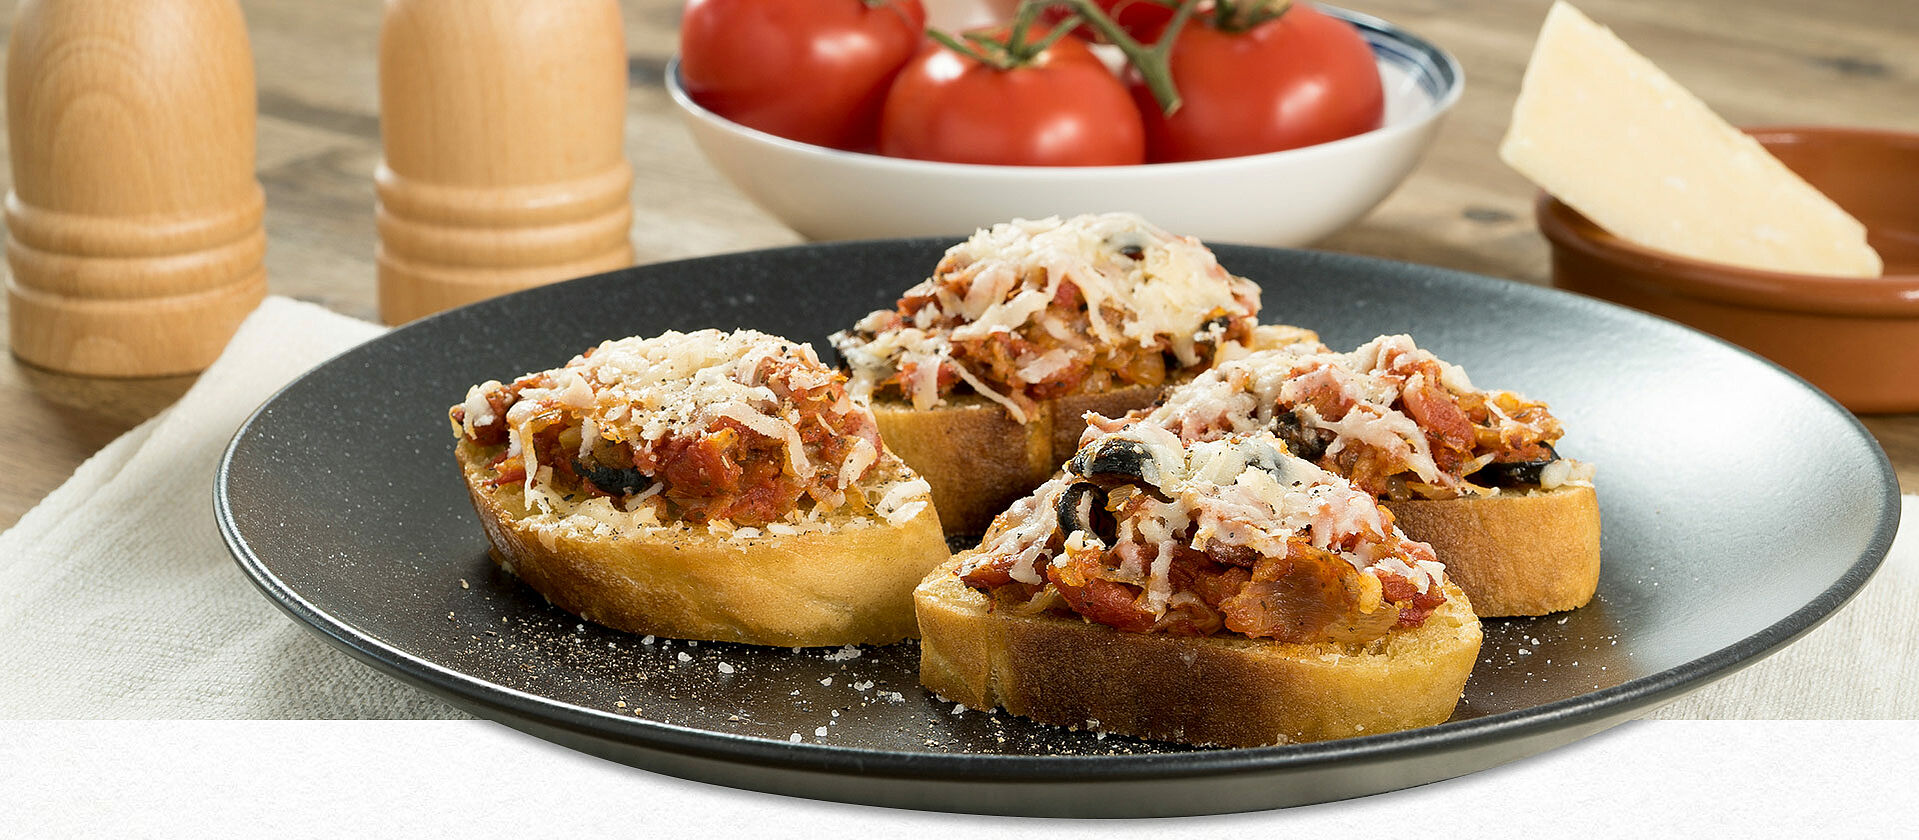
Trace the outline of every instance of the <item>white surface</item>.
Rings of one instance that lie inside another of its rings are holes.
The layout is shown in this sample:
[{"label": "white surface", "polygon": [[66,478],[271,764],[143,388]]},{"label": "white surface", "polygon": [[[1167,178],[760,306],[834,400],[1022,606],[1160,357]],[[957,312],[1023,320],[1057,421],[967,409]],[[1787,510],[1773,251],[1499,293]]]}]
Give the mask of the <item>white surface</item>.
[{"label": "white surface", "polygon": [[1122,167],[1021,167],[948,164],[852,153],[788,140],[731,123],[692,102],[669,71],[668,86],[694,139],[709,161],[753,202],[805,237],[826,240],[969,234],[981,227],[1009,219],[1133,210],[1167,230],[1211,242],[1295,246],[1311,243],[1359,219],[1393,190],[1414,167],[1464,83],[1436,103],[1400,65],[1379,60],[1386,98],[1386,124],[1374,131],[1330,143],[1261,155],[1205,161]]},{"label": "white surface", "polygon": [[485,722],[297,722],[57,722],[0,724],[0,836],[301,837],[828,837],[848,839],[908,836],[955,838],[1099,838],[1228,836],[1557,837],[1891,837],[1916,801],[1910,771],[1919,760],[1919,725],[1911,722],[1637,722],[1543,755],[1473,775],[1372,797],[1287,810],[1169,820],[1072,821],[934,814],[795,799],[683,781],[603,762]]}]

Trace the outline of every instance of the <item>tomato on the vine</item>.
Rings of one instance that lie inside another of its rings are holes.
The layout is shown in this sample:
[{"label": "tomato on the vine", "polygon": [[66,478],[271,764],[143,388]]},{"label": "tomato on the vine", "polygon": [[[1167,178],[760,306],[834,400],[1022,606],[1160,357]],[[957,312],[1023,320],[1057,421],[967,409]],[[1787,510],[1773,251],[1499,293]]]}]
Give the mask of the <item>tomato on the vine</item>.
[{"label": "tomato on the vine", "polygon": [[880,127],[879,152],[891,156],[974,164],[1059,166],[1129,165],[1143,163],[1145,146],[1140,114],[1125,87],[1083,42],[1065,33],[1053,33],[1027,19],[1010,28],[943,44],[930,39],[900,73],[887,96]]},{"label": "tomato on the vine", "polygon": [[919,46],[926,19],[921,0],[688,0],[682,21],[680,70],[688,95],[707,109],[749,127],[802,142],[856,150],[870,148],[875,140],[880,110],[891,80]]},{"label": "tomato on the vine", "polygon": [[1150,159],[1158,163],[1259,154],[1332,141],[1377,128],[1383,118],[1384,94],[1371,48],[1353,26],[1300,2],[1244,27],[1234,18],[1274,5],[1271,0],[1218,1],[1211,12],[1193,17],[1177,34],[1169,54],[1172,80],[1182,104],[1170,117],[1163,114],[1138,72],[1129,74],[1130,86],[1144,116]]}]

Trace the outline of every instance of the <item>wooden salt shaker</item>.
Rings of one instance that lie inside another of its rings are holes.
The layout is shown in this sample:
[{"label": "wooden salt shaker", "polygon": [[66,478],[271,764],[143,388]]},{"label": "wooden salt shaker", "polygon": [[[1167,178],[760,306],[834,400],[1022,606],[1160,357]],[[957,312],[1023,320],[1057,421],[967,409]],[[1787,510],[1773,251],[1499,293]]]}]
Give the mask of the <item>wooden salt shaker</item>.
[{"label": "wooden salt shaker", "polygon": [[397,323],[518,289],[629,265],[635,258],[629,237],[631,168],[623,154],[627,58],[620,9],[612,0],[388,0],[381,36],[379,69],[384,160],[377,170],[380,312],[385,322]]},{"label": "wooden salt shaker", "polygon": [[169,375],[199,371],[216,358],[238,325],[265,295],[263,193],[254,173],[256,102],[252,61],[242,12],[233,0],[21,0],[14,22],[8,55],[7,108],[13,187],[6,198],[9,332],[13,352],[29,363],[77,374],[107,376]]}]

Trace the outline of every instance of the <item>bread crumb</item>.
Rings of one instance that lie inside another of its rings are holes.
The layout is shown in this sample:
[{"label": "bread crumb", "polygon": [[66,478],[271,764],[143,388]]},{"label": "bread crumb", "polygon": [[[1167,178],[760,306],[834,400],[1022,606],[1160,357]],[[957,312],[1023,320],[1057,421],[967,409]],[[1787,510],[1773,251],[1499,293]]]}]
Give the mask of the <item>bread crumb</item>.
[{"label": "bread crumb", "polygon": [[690,662],[692,658],[690,655],[683,651],[677,654],[677,660],[682,663]]},{"label": "bread crumb", "polygon": [[842,661],[859,658],[863,653],[857,646],[848,644],[838,650],[828,654],[823,658],[827,661]]},{"label": "bread crumb", "polygon": [[905,698],[902,693],[895,691],[880,692],[880,696],[884,697],[894,703],[903,703]]},{"label": "bread crumb", "polygon": [[462,578],[459,581],[459,585],[463,590],[470,589],[470,584],[466,579]]},{"label": "bread crumb", "polygon": [[822,686],[832,686],[833,678],[829,676],[829,677],[822,678],[819,682]]},{"label": "bread crumb", "polygon": [[718,663],[718,671],[723,674],[730,674],[735,673],[735,669],[731,664],[724,662]]},{"label": "bread crumb", "polygon": [[800,743],[802,740],[802,734],[795,732],[789,735],[788,741],[792,743]]},{"label": "bread crumb", "polygon": [[965,711],[964,705],[956,703],[950,713],[957,716]]},{"label": "bread crumb", "polygon": [[655,642],[655,636],[651,635],[646,635],[642,640],[642,645],[652,646]]},{"label": "bread crumb", "polygon": [[623,709],[627,708],[628,704],[623,700],[620,700],[615,703],[616,707]]},{"label": "bread crumb", "polygon": [[865,680],[853,684],[853,687],[857,690],[863,692],[867,691],[874,687],[875,683],[871,680]]},{"label": "bread crumb", "polygon": [[828,732],[828,728],[825,726],[816,727],[815,733],[815,737],[825,737]]}]

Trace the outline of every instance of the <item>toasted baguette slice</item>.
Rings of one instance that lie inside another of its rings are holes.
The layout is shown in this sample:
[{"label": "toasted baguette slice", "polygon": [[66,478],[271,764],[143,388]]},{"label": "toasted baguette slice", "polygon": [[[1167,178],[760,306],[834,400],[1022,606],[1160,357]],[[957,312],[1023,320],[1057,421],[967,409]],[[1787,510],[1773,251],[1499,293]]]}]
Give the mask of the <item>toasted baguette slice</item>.
[{"label": "toasted baguette slice", "polygon": [[1451,716],[1478,654],[1483,634],[1466,596],[1448,582],[1447,599],[1418,629],[1394,632],[1368,645],[1291,644],[1238,637],[1186,637],[1155,633],[1130,633],[1075,618],[1020,616],[989,610],[989,597],[963,584],[955,573],[970,551],[932,572],[913,593],[921,630],[921,683],[948,700],[975,709],[998,708],[1045,723],[1102,730],[1158,740],[1240,747],[1323,740],[1401,730],[1441,723]]},{"label": "toasted baguette slice", "polygon": [[[1003,408],[986,398],[971,394],[948,397],[946,404],[921,412],[899,399],[875,399],[872,406],[884,442],[932,486],[934,502],[946,531],[956,535],[978,535],[1012,502],[1051,476],[1078,449],[1089,412],[1115,418],[1152,405],[1178,381],[1158,386],[1130,386],[1100,393],[1068,395],[1043,403],[1043,410],[1024,425],[1013,420]],[[1239,353],[1282,348],[1300,343],[1318,343],[1316,332],[1290,325],[1259,325]]]},{"label": "toasted baguette slice", "polygon": [[1600,514],[1594,489],[1583,486],[1566,486],[1548,491],[1507,491],[1493,497],[1382,502],[1408,536],[1430,544],[1446,567],[1448,576],[1470,596],[1475,611],[1482,617],[1535,616],[1577,608],[1588,603],[1596,591],[1600,568]]},{"label": "toasted baguette slice", "polygon": [[[841,511],[828,517],[828,530],[730,539],[684,525],[668,525],[634,533],[607,536],[529,511],[519,486],[487,487],[490,452],[463,440],[455,450],[473,503],[492,545],[494,560],[563,609],[615,629],[675,638],[783,646],[814,646],[891,643],[917,635],[910,592],[926,573],[949,556],[934,510],[929,505],[899,527],[869,518],[863,526]],[[902,464],[890,454],[884,454],[866,481],[890,482],[902,476]]]},{"label": "toasted baguette slice", "polygon": [[931,485],[942,528],[956,535],[979,535],[1004,508],[1050,477],[1076,451],[1088,411],[1114,416],[1153,404],[1165,387],[1132,386],[1103,393],[1067,396],[1042,403],[1042,410],[1022,424],[1012,419],[1005,409],[981,396],[967,395],[948,398],[947,404],[921,411],[900,400],[875,400],[871,407],[887,447]]}]

